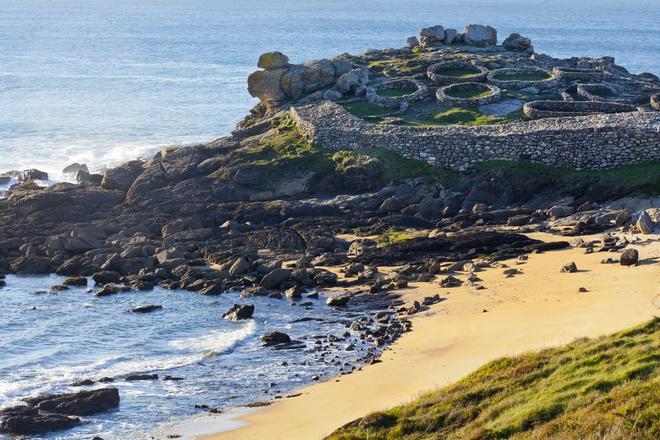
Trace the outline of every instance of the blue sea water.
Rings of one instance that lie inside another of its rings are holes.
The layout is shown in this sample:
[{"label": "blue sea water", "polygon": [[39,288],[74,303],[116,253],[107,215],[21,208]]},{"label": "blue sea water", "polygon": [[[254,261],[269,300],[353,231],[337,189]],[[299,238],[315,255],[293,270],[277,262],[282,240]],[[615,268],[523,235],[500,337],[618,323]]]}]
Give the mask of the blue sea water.
[{"label": "blue sea water", "polygon": [[[115,382],[106,384],[98,383],[93,387],[119,387],[121,401],[118,409],[84,418],[84,423],[75,429],[28,438],[35,440],[75,439],[88,440],[97,435],[107,440],[148,439],[158,426],[193,415],[206,414],[205,409],[195,409],[195,405],[225,408],[285,395],[294,389],[310,382],[314,376],[326,377],[338,374],[346,361],[356,366],[358,360],[374,344],[359,340],[356,333],[348,339],[342,339],[351,320],[346,313],[329,308],[323,298],[309,301],[309,306],[260,297],[239,300],[237,292],[229,292],[219,296],[206,296],[184,291],[169,291],[158,287],[149,292],[133,292],[98,298],[84,288],[73,288],[57,293],[49,289],[52,285],[62,283],[65,278],[53,275],[40,277],[7,276],[7,286],[0,290],[0,408],[19,403],[21,398],[49,393],[70,392],[88,388],[70,387],[71,383],[85,379],[115,378]],[[263,348],[260,339],[265,332],[285,331],[293,339],[304,343],[304,348],[287,350]],[[222,316],[235,302],[255,305],[254,319],[236,322],[224,320]],[[129,374],[159,374],[161,380],[130,382],[122,380]],[[144,304],[162,305],[162,309],[145,315],[129,312],[133,307]],[[339,339],[325,356],[314,343],[320,339],[327,348],[327,335],[333,335]],[[181,377],[182,381],[163,381],[166,375]],[[355,351],[344,350],[349,343],[354,343]],[[0,433],[0,439],[15,438]],[[165,436],[173,432],[164,427]]]},{"label": "blue sea water", "polygon": [[0,0],[0,171],[37,167],[50,172],[53,178],[61,178],[62,167],[77,160],[98,167],[154,153],[160,146],[208,141],[227,133],[256,101],[247,94],[246,77],[255,67],[259,53],[281,49],[295,62],[347,52],[358,53],[370,48],[400,47],[424,25],[439,24],[460,29],[468,23],[490,24],[498,29],[501,40],[514,30],[532,38],[537,51],[563,57],[611,55],[633,72],[650,71],[660,75],[660,1],[654,0],[460,0],[23,0]]}]

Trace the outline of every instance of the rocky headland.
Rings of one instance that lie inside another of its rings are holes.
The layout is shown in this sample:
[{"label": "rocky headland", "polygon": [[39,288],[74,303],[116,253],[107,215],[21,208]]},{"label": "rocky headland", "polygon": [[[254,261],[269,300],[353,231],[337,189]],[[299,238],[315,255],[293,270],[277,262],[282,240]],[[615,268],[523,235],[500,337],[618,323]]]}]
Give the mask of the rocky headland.
[{"label": "rocky headland", "polygon": [[[631,74],[608,57],[559,59],[535,53],[529,39],[513,33],[499,46],[495,28],[470,24],[463,33],[437,26],[424,29],[402,49],[377,50],[294,65],[280,52],[263,54],[248,81],[249,92],[261,100],[231,134],[204,145],[164,149],[148,160],[134,160],[98,175],[79,163],[68,168],[78,182],[39,186],[48,176],[38,170],[16,171],[0,175],[0,183],[15,182],[0,200],[0,289],[5,274],[61,274],[69,277],[65,285],[90,285],[90,296],[126,295],[158,285],[207,296],[238,289],[245,301],[227,312],[225,319],[250,319],[254,310],[248,299],[256,294],[277,301],[314,300],[328,288],[343,290],[326,298],[331,307],[372,311],[347,325],[347,330],[378,347],[385,347],[412,329],[409,317],[443,300],[437,295],[406,305],[398,295],[412,281],[448,288],[464,285],[483,287],[474,272],[495,266],[502,260],[576,246],[630,266],[638,263],[635,255],[617,255],[636,243],[608,233],[653,234],[660,222],[660,113],[655,105],[660,81],[653,73]],[[67,402],[68,396],[52,396],[1,412],[3,431],[28,434],[73,426],[86,411],[45,410],[43,401]],[[263,335],[265,349],[293,344],[285,333]],[[378,363],[378,349],[365,354],[364,363]],[[553,241],[530,237],[530,233],[553,232]],[[581,241],[579,236],[604,232],[602,239]],[[521,143],[504,148],[499,143],[517,137]],[[147,313],[160,307],[155,303],[134,313]]]}]

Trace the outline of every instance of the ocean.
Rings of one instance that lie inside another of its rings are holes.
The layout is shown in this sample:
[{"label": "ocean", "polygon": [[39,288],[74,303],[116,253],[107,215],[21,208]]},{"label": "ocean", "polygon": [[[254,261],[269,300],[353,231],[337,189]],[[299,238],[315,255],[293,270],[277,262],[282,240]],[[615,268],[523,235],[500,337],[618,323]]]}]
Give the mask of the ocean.
[{"label": "ocean", "polygon": [[[22,397],[90,389],[86,387],[72,388],[69,384],[86,379],[114,378],[114,383],[96,383],[93,387],[119,387],[121,400],[119,409],[83,418],[85,422],[74,429],[29,437],[33,440],[88,440],[97,435],[105,439],[146,439],[159,429],[169,434],[168,423],[207,413],[209,408],[225,408],[286,396],[294,389],[312,382],[314,377],[331,377],[356,366],[373,344],[353,336],[345,339],[346,325],[362,314],[339,311],[326,305],[324,298],[292,302],[259,297],[239,300],[237,292],[228,292],[218,296],[207,296],[185,291],[169,291],[159,287],[147,292],[133,292],[98,298],[84,288],[72,288],[56,293],[49,288],[64,281],[64,277],[52,276],[7,276],[7,287],[0,289],[0,388],[0,408],[19,403]],[[278,350],[263,347],[260,338],[267,331],[281,331],[306,344],[305,349]],[[222,319],[222,315],[235,303],[254,304],[254,319],[234,322]],[[143,304],[161,304],[162,309],[146,314],[132,313],[130,309]],[[159,380],[128,382],[123,379],[132,374],[159,374]],[[328,347],[328,334],[336,338],[326,357],[314,343],[318,340]],[[173,381],[163,380],[168,375],[182,379]],[[354,344],[355,350],[344,350],[350,344]],[[14,438],[0,433],[0,439]]]},{"label": "ocean", "polygon": [[610,55],[633,72],[649,71],[660,75],[660,29],[657,25],[660,3],[656,0],[617,1],[611,0],[405,0],[276,0],[143,0],[0,0],[0,171],[31,168],[45,169],[56,180],[64,178],[60,170],[72,162],[86,163],[96,170],[137,157],[148,157],[164,146],[205,142],[227,134],[256,101],[247,94],[246,79],[262,51],[281,50],[295,63],[345,52],[358,53],[370,48],[403,47],[406,37],[417,33],[422,26],[439,24],[460,29],[468,23],[489,24],[497,28],[501,41],[512,31],[531,37],[537,51],[560,57]]}]

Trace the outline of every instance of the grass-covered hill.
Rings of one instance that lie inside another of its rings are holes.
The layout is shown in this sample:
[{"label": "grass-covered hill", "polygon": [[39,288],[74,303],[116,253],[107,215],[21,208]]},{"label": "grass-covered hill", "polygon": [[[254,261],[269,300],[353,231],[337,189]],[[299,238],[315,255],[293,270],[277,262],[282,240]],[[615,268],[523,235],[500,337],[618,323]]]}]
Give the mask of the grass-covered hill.
[{"label": "grass-covered hill", "polygon": [[333,440],[360,439],[378,440],[383,439],[593,439],[660,439],[660,319],[656,318],[646,324],[609,336],[591,340],[579,340],[563,347],[498,359],[485,365],[456,384],[424,395],[408,404],[370,415],[347,424],[328,437]]}]

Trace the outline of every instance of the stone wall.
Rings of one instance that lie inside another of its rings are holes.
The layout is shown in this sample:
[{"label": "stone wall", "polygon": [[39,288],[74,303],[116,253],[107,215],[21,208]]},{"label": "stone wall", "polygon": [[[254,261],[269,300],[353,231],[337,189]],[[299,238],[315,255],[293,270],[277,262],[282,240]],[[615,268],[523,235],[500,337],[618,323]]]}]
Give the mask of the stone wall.
[{"label": "stone wall", "polygon": [[332,149],[379,148],[389,149],[407,157],[423,160],[432,164],[459,171],[467,171],[481,161],[494,160],[527,160],[552,166],[579,169],[603,169],[637,163],[660,160],[660,113],[656,112],[625,114],[602,114],[590,116],[546,119],[524,122],[485,126],[410,127],[371,124],[350,114],[341,106],[328,102],[322,104],[293,108],[291,113],[302,135],[320,147]]}]

